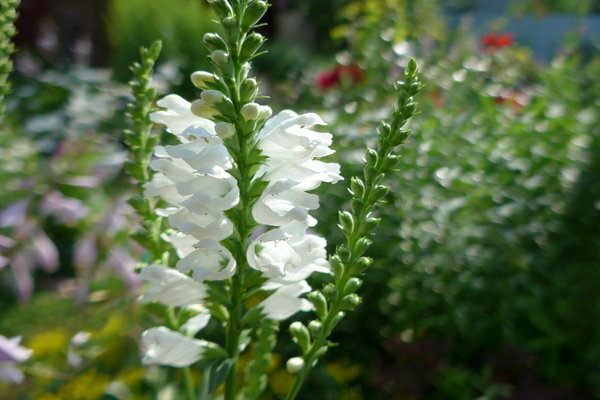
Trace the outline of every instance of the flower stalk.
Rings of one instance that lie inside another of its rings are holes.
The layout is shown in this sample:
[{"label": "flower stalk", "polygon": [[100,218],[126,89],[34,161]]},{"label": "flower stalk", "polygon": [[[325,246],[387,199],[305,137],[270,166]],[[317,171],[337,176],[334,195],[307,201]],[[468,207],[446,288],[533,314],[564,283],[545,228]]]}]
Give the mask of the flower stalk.
[{"label": "flower stalk", "polygon": [[12,39],[16,33],[14,24],[18,16],[17,9],[21,0],[0,0],[0,121],[4,120],[5,108],[5,98],[10,90],[10,83],[8,79],[13,67],[11,56],[14,53],[15,49]]},{"label": "flower stalk", "polygon": [[308,324],[318,328],[312,330],[312,341],[303,347],[302,366],[297,372],[291,388],[285,400],[292,400],[296,398],[312,366],[327,350],[330,344],[327,340],[332,331],[348,311],[354,309],[360,302],[360,297],[355,293],[361,284],[360,277],[372,263],[371,259],[363,256],[372,242],[370,238],[373,230],[379,223],[379,219],[371,216],[377,205],[383,201],[390,188],[381,183],[386,176],[397,168],[400,160],[395,149],[408,138],[411,130],[403,128],[416,111],[416,103],[414,97],[422,87],[418,79],[418,69],[415,61],[411,58],[405,71],[404,80],[396,84],[398,96],[396,109],[389,121],[384,121],[379,125],[377,147],[367,149],[365,164],[362,177],[352,177],[349,190],[352,197],[350,211],[341,211],[339,215],[339,225],[346,238],[346,243],[339,246],[331,259],[335,281],[320,291],[313,292],[308,296],[314,305],[318,318]]}]

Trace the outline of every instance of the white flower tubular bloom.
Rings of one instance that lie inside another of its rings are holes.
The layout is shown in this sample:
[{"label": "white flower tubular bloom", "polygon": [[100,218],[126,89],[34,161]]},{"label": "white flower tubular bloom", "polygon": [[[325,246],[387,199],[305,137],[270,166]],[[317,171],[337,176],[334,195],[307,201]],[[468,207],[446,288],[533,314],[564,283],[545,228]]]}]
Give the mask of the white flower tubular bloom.
[{"label": "white flower tubular bloom", "polygon": [[188,306],[194,304],[200,303],[206,296],[206,287],[202,284],[174,269],[166,267],[162,265],[152,264],[143,268],[140,274],[141,279],[149,284],[148,285],[138,300],[143,303],[157,302],[172,307]]},{"label": "white flower tubular bloom", "polygon": [[142,361],[143,365],[161,365],[177,367],[183,367],[188,366],[200,360],[206,348],[212,345],[207,341],[193,339],[177,332],[171,330],[165,327],[156,327],[146,330],[142,335],[142,342],[143,356]]},{"label": "white flower tubular bloom", "polygon": [[317,195],[307,193],[299,187],[301,182],[285,178],[270,183],[252,209],[253,216],[256,222],[267,225],[280,226],[284,226],[294,222],[298,222],[297,226],[301,229],[305,229],[316,224],[316,220],[308,214],[309,210],[316,210],[319,206],[319,199]]},{"label": "white flower tubular bloom", "polygon": [[287,110],[280,113],[266,122],[265,125],[258,135],[259,145],[264,155],[269,157],[271,164],[281,161],[292,161],[297,163],[301,163],[308,160],[327,156],[335,152],[329,148],[332,143],[332,135],[329,133],[319,132],[309,129],[315,125],[326,125],[324,121],[316,114],[312,113],[299,115],[292,111]]},{"label": "white flower tubular bloom", "polygon": [[187,307],[187,310],[197,311],[198,313],[185,322],[181,328],[183,332],[187,333],[190,336],[194,336],[201,330],[207,326],[210,320],[211,315],[208,309],[201,305],[196,305],[194,306]]},{"label": "white flower tubular bloom", "polygon": [[235,273],[236,263],[230,251],[216,241],[208,239],[201,241],[194,245],[195,250],[191,252],[185,257],[178,261],[176,266],[180,271],[185,272],[192,271],[192,276],[196,281],[215,280],[223,280],[231,277]]},{"label": "white flower tubular bloom", "polygon": [[174,248],[179,259],[183,258],[195,250],[194,245],[199,241],[194,236],[180,232],[175,232],[170,234],[165,234],[161,236],[165,241],[171,244]]},{"label": "white flower tubular bloom", "polygon": [[172,208],[161,209],[157,210],[158,215],[168,217],[169,223],[175,228],[184,234],[190,235],[199,240],[211,238],[215,240],[222,240],[233,234],[233,225],[229,219],[221,212],[215,212],[199,214],[191,212],[185,208],[170,207]]},{"label": "white flower tubular bloom", "polygon": [[281,229],[274,229],[261,235],[248,246],[247,255],[248,263],[253,268],[262,272],[269,279],[271,284],[281,285],[304,280],[314,272],[330,273],[330,266],[326,258],[326,240],[312,234],[291,235]]},{"label": "white flower tubular bloom", "polygon": [[259,304],[262,309],[264,315],[268,318],[274,320],[284,320],[296,313],[300,311],[310,311],[313,307],[309,301],[300,297],[303,294],[310,292],[311,288],[305,280],[287,285],[279,285],[268,284],[263,287],[266,291],[276,289],[271,295]]},{"label": "white flower tubular bloom", "polygon": [[168,95],[157,102],[157,105],[167,109],[151,113],[150,117],[153,122],[163,124],[167,127],[167,131],[182,138],[183,132],[188,128],[192,126],[201,126],[210,132],[214,132],[214,123],[207,119],[198,117],[191,112],[191,103],[177,95]]},{"label": "white flower tubular bloom", "polygon": [[309,160],[299,164],[291,162],[281,162],[273,166],[266,165],[261,168],[258,173],[260,175],[264,174],[263,178],[270,182],[282,179],[290,179],[297,182],[295,189],[307,191],[315,189],[323,182],[334,184],[343,179],[340,174],[340,166],[336,163],[327,163],[317,160]]}]

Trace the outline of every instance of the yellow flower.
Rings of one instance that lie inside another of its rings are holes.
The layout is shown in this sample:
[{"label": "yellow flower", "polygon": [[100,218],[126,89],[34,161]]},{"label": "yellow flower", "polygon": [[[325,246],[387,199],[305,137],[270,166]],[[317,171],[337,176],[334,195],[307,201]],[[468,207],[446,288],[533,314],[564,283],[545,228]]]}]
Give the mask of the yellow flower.
[{"label": "yellow flower", "polygon": [[34,354],[34,357],[39,358],[50,356],[54,356],[58,354],[64,354],[67,350],[70,334],[65,330],[61,328],[55,329],[41,333],[34,336],[27,342],[27,347],[33,350]]}]

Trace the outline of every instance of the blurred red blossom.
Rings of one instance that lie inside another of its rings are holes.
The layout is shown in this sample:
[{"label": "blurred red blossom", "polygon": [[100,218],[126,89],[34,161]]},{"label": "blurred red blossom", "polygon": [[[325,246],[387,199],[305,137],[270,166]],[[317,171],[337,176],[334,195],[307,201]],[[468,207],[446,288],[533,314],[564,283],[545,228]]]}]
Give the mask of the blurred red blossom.
[{"label": "blurred red blossom", "polygon": [[512,33],[497,34],[495,33],[489,33],[482,36],[481,41],[482,46],[487,49],[497,49],[509,46],[513,44],[516,36]]},{"label": "blurred red blossom", "polygon": [[353,84],[361,83],[364,79],[364,72],[361,68],[354,64],[348,65],[338,65],[331,69],[319,74],[316,80],[316,87],[320,90],[327,90],[338,86],[343,80],[347,80]]}]

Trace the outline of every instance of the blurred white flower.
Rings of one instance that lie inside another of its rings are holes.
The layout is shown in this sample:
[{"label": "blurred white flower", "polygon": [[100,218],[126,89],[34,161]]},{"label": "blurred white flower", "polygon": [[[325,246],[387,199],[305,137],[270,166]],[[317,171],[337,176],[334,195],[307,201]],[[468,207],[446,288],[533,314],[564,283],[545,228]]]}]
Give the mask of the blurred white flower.
[{"label": "blurred white flower", "polygon": [[140,296],[139,301],[143,303],[157,302],[171,307],[180,306],[186,306],[200,303],[206,297],[206,287],[202,284],[174,269],[166,267],[162,265],[154,264],[144,267],[140,273],[140,278],[149,285],[144,289],[144,293]]},{"label": "blurred white flower", "polygon": [[31,357],[32,351],[20,345],[21,337],[15,337],[10,339],[0,335],[0,381],[6,381],[19,384],[23,381],[24,377],[23,373],[17,368],[17,364],[27,360]]},{"label": "blurred white flower", "polygon": [[192,364],[199,360],[202,356],[206,347],[210,345],[207,341],[193,339],[182,334],[171,330],[165,327],[156,327],[146,330],[142,335],[142,346],[143,354],[142,363],[145,365],[163,365],[177,367],[184,367]]}]

